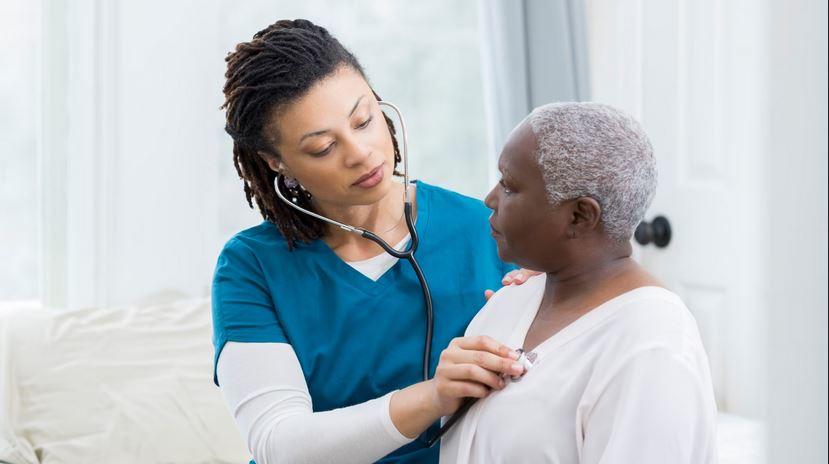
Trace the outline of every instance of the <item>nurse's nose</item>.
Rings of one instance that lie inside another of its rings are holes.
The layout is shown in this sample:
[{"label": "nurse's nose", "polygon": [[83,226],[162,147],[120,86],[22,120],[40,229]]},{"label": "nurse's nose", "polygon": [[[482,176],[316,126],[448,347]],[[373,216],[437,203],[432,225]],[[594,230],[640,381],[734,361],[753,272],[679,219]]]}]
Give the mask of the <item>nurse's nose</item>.
[{"label": "nurse's nose", "polygon": [[368,146],[360,142],[359,138],[351,136],[343,140],[342,152],[344,153],[344,163],[346,167],[351,168],[364,164],[370,156],[371,150]]}]

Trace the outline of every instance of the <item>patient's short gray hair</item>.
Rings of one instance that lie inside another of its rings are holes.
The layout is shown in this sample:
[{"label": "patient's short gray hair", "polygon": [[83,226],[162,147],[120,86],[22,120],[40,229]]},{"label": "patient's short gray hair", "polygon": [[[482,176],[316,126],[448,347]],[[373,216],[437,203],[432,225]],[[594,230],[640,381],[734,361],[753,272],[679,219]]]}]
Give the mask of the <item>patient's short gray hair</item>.
[{"label": "patient's short gray hair", "polygon": [[629,240],[638,223],[642,220],[655,192],[657,172],[651,144],[643,129],[636,120],[619,110],[605,104],[568,102],[549,104],[536,108],[527,118],[538,141],[537,159],[542,172],[549,201],[554,205],[579,197],[591,197],[599,203],[602,209],[602,220],[606,233],[613,239],[620,241]]}]

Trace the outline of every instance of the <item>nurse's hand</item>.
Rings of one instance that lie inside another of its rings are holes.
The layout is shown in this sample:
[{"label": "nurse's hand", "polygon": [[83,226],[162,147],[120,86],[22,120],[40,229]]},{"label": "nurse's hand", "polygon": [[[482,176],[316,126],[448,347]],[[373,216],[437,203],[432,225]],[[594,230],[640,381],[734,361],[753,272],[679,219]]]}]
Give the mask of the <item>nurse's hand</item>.
[{"label": "nurse's hand", "polygon": [[[511,285],[521,285],[529,278],[536,275],[541,274],[541,272],[522,268],[520,269],[511,271],[502,277],[502,285],[506,286]],[[485,290],[485,297],[487,301],[494,294],[494,290]]]},{"label": "nurse's hand", "polygon": [[431,380],[433,387],[433,400],[441,416],[452,414],[459,408],[465,398],[470,397],[481,398],[487,396],[492,390],[504,389],[505,383],[501,375],[521,375],[524,371],[522,365],[516,362],[519,356],[515,351],[488,336],[456,337],[441,354],[434,378]]}]

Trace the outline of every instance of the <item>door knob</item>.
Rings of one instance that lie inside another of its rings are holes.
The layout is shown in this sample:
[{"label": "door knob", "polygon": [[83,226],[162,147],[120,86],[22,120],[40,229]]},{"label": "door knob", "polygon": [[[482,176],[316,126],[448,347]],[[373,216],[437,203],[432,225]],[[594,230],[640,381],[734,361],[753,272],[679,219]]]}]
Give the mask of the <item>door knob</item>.
[{"label": "door knob", "polygon": [[637,226],[634,235],[635,241],[641,245],[647,245],[652,242],[657,248],[665,248],[670,242],[672,234],[670,223],[666,217],[662,216],[656,216],[651,222],[643,221]]}]

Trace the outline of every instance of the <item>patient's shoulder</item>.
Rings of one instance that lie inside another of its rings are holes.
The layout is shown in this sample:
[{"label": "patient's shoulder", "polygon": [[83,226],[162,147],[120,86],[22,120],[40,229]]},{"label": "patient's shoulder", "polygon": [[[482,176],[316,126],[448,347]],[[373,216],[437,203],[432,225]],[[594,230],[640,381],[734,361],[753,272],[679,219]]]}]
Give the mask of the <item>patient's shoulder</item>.
[{"label": "patient's shoulder", "polygon": [[546,274],[541,274],[529,278],[524,284],[504,286],[494,293],[473,319],[466,331],[466,335],[478,335],[483,334],[493,336],[492,332],[499,331],[505,327],[513,327],[526,311],[537,311],[546,280]]},{"label": "patient's shoulder", "polygon": [[635,346],[650,345],[682,349],[686,347],[689,341],[697,342],[699,337],[696,320],[678,295],[664,288],[655,286],[639,287],[618,297],[616,302],[610,302],[617,306],[612,316],[606,320],[606,329],[613,332],[620,342],[628,342]]}]

